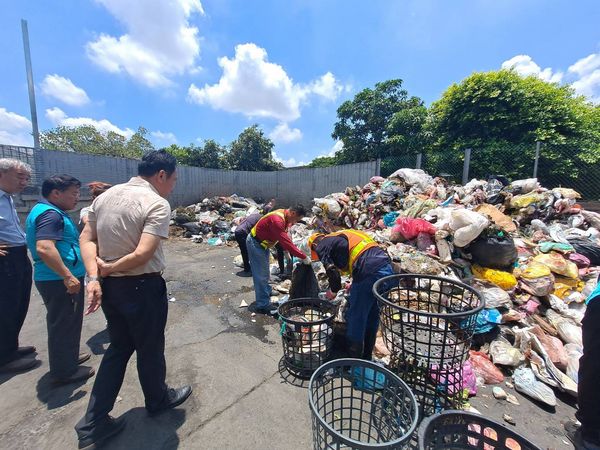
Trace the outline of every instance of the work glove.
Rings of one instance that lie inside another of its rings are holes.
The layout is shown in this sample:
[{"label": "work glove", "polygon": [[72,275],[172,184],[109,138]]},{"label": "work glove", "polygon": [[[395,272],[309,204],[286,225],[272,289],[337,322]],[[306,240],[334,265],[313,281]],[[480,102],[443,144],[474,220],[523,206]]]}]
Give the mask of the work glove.
[{"label": "work glove", "polygon": [[312,259],[309,257],[307,257],[302,260],[303,265],[304,264],[309,265],[312,263]]},{"label": "work glove", "polygon": [[330,289],[334,292],[338,292],[341,288],[341,277],[339,272],[334,265],[329,265],[326,269],[326,274],[328,278]]}]

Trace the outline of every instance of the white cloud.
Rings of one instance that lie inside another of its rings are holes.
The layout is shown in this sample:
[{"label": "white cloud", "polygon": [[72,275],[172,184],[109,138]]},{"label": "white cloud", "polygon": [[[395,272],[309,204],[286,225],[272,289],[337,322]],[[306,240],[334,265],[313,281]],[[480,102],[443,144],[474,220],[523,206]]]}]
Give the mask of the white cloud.
[{"label": "white cloud", "polygon": [[218,83],[200,88],[192,83],[189,88],[188,95],[190,100],[199,104],[208,104],[214,108],[242,114],[251,117],[271,117],[287,123],[301,117],[300,107],[310,94],[329,100],[334,100],[343,89],[330,71],[318,79],[306,85],[295,83],[280,65],[269,62],[266,50],[252,43],[248,43],[235,46],[235,56],[231,59],[222,56],[218,61],[223,71]]},{"label": "white cloud", "polygon": [[593,103],[600,103],[600,52],[588,56],[579,60],[568,68],[568,73],[579,78],[571,84],[576,91],[576,92],[589,98]]},{"label": "white cloud", "polygon": [[54,98],[66,104],[73,106],[82,106],[90,102],[90,100],[86,92],[82,88],[78,87],[69,79],[68,79],[55,74],[51,75],[47,75],[42,82],[41,86],[41,90],[44,95]]},{"label": "white cloud", "polygon": [[177,139],[175,135],[171,132],[152,131],[150,134],[155,140],[158,145],[166,145],[175,144],[177,143]]},{"label": "white cloud", "polygon": [[0,107],[0,144],[22,146],[33,146],[33,139],[31,135],[31,121],[25,117],[15,113],[8,111],[4,108]]},{"label": "white cloud", "polygon": [[552,82],[560,82],[563,77],[563,73],[559,71],[555,72],[550,68],[546,68],[542,70],[540,66],[535,63],[529,55],[518,55],[508,60],[503,62],[501,67],[504,69],[513,69],[520,75],[525,76],[534,75],[545,81]]},{"label": "white cloud", "polygon": [[600,103],[600,52],[589,55],[578,60],[567,69],[566,74],[560,71],[556,71],[551,68],[546,68],[542,70],[533,60],[529,55],[518,55],[502,63],[502,68],[513,69],[522,76],[535,75],[546,81],[555,82],[569,82],[577,94],[585,96],[591,101],[595,103]]},{"label": "white cloud", "polygon": [[172,84],[171,77],[188,72],[198,72],[195,63],[200,51],[198,29],[189,23],[190,16],[195,13],[204,14],[200,0],[137,0],[133,1],[113,0],[96,0],[126,27],[127,33],[119,37],[102,34],[94,41],[87,43],[86,50],[90,59],[99,66],[111,73],[126,73],[134,79],[149,87],[164,87]]},{"label": "white cloud", "polygon": [[292,143],[290,142],[298,141],[302,139],[302,133],[300,129],[296,128],[290,129],[287,123],[279,123],[273,130],[269,135],[269,137],[273,142],[278,143]]},{"label": "white cloud", "polygon": [[135,132],[129,128],[121,129],[106,119],[97,120],[95,119],[84,117],[69,117],[59,108],[55,107],[50,109],[46,109],[46,116],[55,126],[76,127],[86,125],[93,126],[99,131],[105,133],[112,131],[128,138],[130,138]]},{"label": "white cloud", "polygon": [[273,159],[278,162],[282,163],[285,167],[298,167],[307,165],[307,163],[303,161],[299,161],[297,160],[293,157],[286,159],[280,158],[274,150],[273,153]]},{"label": "white cloud", "polygon": [[324,152],[318,155],[317,158],[322,157],[334,157],[336,153],[337,152],[342,150],[343,148],[343,143],[341,140],[337,140],[331,148],[326,152]]}]

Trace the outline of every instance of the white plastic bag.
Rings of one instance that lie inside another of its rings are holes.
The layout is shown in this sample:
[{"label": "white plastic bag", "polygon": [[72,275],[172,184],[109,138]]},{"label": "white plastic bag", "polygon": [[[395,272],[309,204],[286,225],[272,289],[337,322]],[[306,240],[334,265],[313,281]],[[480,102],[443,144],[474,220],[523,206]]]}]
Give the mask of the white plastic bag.
[{"label": "white plastic bag", "polygon": [[393,173],[389,178],[399,178],[404,180],[408,186],[416,186],[422,190],[424,190],[428,187],[433,184],[433,178],[428,174],[422,170],[418,169],[402,168]]},{"label": "white plastic bag", "polygon": [[576,344],[569,343],[564,346],[568,358],[567,363],[566,373],[574,382],[578,383],[579,360],[583,353],[583,347]]},{"label": "white plastic bag", "polygon": [[515,388],[517,391],[534,399],[541,401],[550,406],[556,406],[557,403],[555,394],[551,388],[537,380],[533,372],[530,368],[522,366],[516,369],[513,375],[513,380]]},{"label": "white plastic bag", "polygon": [[537,178],[531,178],[529,179],[525,179],[513,181],[511,184],[511,187],[518,188],[522,189],[521,190],[522,194],[526,194],[532,191],[538,187],[538,185]]},{"label": "white plastic bag", "polygon": [[508,341],[503,338],[499,338],[491,342],[489,350],[491,358],[494,363],[506,366],[515,367],[522,363],[525,359],[524,355],[516,348],[513,347]]},{"label": "white plastic bag", "polygon": [[479,236],[484,229],[490,225],[489,220],[483,215],[473,211],[464,209],[458,209],[451,212],[450,228],[454,231],[454,245],[457,247],[464,247],[470,243]]}]

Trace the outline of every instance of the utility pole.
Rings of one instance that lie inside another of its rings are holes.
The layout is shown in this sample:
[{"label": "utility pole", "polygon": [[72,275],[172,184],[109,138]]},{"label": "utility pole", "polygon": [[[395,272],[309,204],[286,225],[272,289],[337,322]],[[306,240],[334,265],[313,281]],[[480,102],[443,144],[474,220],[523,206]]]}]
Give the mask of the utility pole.
[{"label": "utility pole", "polygon": [[29,40],[27,20],[22,19],[21,21],[23,41],[28,87],[32,127],[32,131],[34,142],[34,148],[39,150],[40,146],[39,139],[39,134],[34,87]]}]

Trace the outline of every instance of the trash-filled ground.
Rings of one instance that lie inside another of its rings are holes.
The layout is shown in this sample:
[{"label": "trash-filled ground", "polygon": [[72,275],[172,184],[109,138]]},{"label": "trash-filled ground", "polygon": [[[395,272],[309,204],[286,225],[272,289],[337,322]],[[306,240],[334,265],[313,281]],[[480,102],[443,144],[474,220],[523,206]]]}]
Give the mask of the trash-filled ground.
[{"label": "trash-filled ground", "polygon": [[[188,239],[172,238],[164,246],[167,265],[165,276],[170,297],[166,337],[167,382],[176,386],[192,384],[194,391],[190,400],[177,409],[154,418],[148,417],[143,407],[143,396],[137,377],[135,356],[131,359],[119,397],[112,414],[117,417],[125,415],[129,426],[111,442],[110,449],[225,449],[312,449],[312,433],[306,385],[291,384],[280,374],[279,363],[283,354],[279,323],[274,319],[260,315],[254,316],[242,303],[252,304],[254,297],[251,278],[238,277],[232,261],[240,252],[234,247],[193,244]],[[76,439],[73,427],[85,411],[93,381],[55,388],[49,385],[45,322],[45,309],[34,287],[29,314],[22,332],[23,341],[36,346],[43,365],[25,374],[0,376],[0,406],[4,412],[0,430],[0,441],[4,447],[17,449],[42,448],[52,449],[75,448]],[[541,448],[572,449],[563,435],[561,422],[573,417],[574,409],[564,402],[572,399],[559,394],[556,408],[544,407],[506,386],[506,382],[498,386],[518,397],[519,407],[493,397],[491,385],[480,389],[471,404],[484,414],[502,422],[503,413],[510,415],[516,422],[514,429],[533,438]],[[91,351],[93,355],[89,364],[97,370],[108,341],[103,313],[99,312],[84,318],[82,337],[82,351]]]},{"label": "trash-filled ground", "polygon": [[[536,179],[517,180],[510,183],[502,177],[471,181],[465,185],[449,185],[443,178],[433,178],[421,170],[400,169],[386,179],[374,176],[365,186],[348,187],[345,191],[314,199],[312,207],[313,216],[304,224],[296,224],[291,231],[292,239],[301,249],[306,250],[306,240],[311,233],[350,228],[366,231],[389,253],[397,272],[442,276],[466,283],[481,293],[486,303],[485,308],[477,317],[473,345],[463,371],[464,407],[489,415],[487,409],[513,411],[491,416],[510,424],[528,415],[517,414],[525,397],[543,411],[552,412],[561,398],[574,406],[576,396],[578,361],[582,351],[581,321],[585,310],[585,300],[595,287],[600,269],[600,214],[586,210],[578,202],[580,194],[569,188],[540,186]],[[189,222],[174,215],[174,220],[186,229],[186,236],[199,241],[205,239],[209,245],[224,244],[232,240],[232,233],[243,217],[260,209],[261,205],[251,200],[234,197],[208,199],[187,209]],[[273,288],[280,294],[271,299],[280,303],[287,300],[291,282],[278,279]],[[375,359],[387,363],[390,352],[383,339],[379,338],[374,353]],[[324,269],[313,263],[322,294],[328,287]],[[550,432],[559,438],[562,426],[555,423]],[[335,301],[343,301],[342,291]],[[274,263],[272,274],[279,273]]]}]

